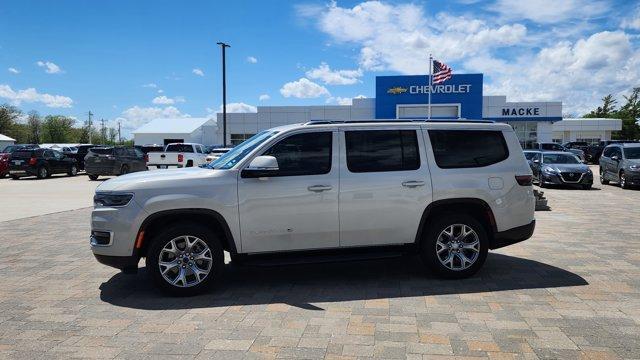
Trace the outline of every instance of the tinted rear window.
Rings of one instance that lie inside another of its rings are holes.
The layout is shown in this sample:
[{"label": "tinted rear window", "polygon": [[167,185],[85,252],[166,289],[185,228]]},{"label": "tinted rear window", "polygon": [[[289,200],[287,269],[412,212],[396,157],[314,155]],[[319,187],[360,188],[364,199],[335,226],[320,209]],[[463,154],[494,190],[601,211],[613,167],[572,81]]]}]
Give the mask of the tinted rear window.
[{"label": "tinted rear window", "polygon": [[31,158],[33,154],[34,156],[35,151],[31,151],[19,150],[18,151],[14,151],[12,154],[12,158]]},{"label": "tinted rear window", "polygon": [[194,152],[193,147],[192,145],[180,144],[171,144],[173,145],[168,145],[166,149],[166,152],[177,152],[192,153]]},{"label": "tinted rear window", "polygon": [[113,148],[93,148],[89,151],[98,154],[105,155],[109,155],[113,154]]},{"label": "tinted rear window", "polygon": [[345,131],[347,162],[348,170],[355,173],[368,172],[378,172],[415,170],[419,168],[420,164],[416,131],[414,130],[368,130],[364,131]]},{"label": "tinted rear window", "polygon": [[508,158],[509,153],[508,148],[501,131],[497,131],[447,130],[429,130],[429,135],[432,145],[436,163],[441,168],[461,168],[482,167],[497,163]]}]

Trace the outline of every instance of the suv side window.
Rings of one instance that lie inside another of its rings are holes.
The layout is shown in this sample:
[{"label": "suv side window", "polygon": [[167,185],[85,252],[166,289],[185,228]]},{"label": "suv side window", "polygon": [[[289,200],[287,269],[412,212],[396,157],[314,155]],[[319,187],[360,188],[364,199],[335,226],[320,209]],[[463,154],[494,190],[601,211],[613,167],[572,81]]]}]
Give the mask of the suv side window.
[{"label": "suv side window", "polygon": [[494,164],[502,161],[508,158],[509,152],[505,139],[501,131],[479,130],[430,130],[428,131],[435,158],[436,164],[441,168],[465,168],[482,167]]},{"label": "suv side window", "polygon": [[278,142],[261,155],[266,155],[273,156],[277,159],[279,170],[271,176],[290,176],[317,175],[329,173],[331,169],[332,151],[332,132],[312,132],[292,135]]},{"label": "suv side window", "polygon": [[415,130],[355,130],[353,131],[345,131],[347,166],[350,172],[356,173],[371,172],[404,171],[413,170],[420,168],[419,149]]},{"label": "suv side window", "polygon": [[611,157],[613,148],[609,147],[605,148],[602,154],[602,156],[609,158]]},{"label": "suv side window", "polygon": [[53,158],[54,156],[53,151],[49,150],[45,150],[43,154],[43,157],[47,159]]},{"label": "suv side window", "polygon": [[125,156],[126,154],[125,150],[122,148],[116,148],[115,151],[115,155],[118,156]]}]

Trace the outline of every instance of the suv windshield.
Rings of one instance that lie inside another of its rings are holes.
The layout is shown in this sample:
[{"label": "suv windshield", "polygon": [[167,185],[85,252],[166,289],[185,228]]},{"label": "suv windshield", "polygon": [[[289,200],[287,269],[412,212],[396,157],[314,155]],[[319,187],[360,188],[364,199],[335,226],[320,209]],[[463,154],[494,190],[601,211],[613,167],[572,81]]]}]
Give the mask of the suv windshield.
[{"label": "suv windshield", "polygon": [[581,163],[579,159],[574,155],[564,154],[545,154],[543,155],[544,157],[543,162],[547,164],[579,164]]},{"label": "suv windshield", "polygon": [[634,147],[630,148],[624,148],[624,154],[626,159],[640,159],[640,147]]},{"label": "suv windshield", "polygon": [[213,169],[230,169],[243,159],[248,154],[267,140],[279,132],[277,131],[270,131],[266,130],[258,133],[232,149],[213,162],[202,167]]}]

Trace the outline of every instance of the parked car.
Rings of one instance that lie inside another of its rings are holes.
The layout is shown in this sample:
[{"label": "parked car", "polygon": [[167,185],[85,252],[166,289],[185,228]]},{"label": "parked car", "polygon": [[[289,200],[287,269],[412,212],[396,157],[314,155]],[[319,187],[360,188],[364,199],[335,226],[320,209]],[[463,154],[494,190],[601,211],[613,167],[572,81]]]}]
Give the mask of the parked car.
[{"label": "parked car", "polygon": [[85,170],[91,180],[97,180],[99,176],[122,175],[132,172],[144,171],[147,170],[144,154],[139,149],[119,146],[97,147],[91,148],[85,158]]},{"label": "parked car", "polygon": [[217,149],[212,149],[208,154],[205,159],[207,163],[208,163],[212,162],[216,160],[226,153],[230,151],[232,148],[215,148]]},{"label": "parked car", "polygon": [[97,145],[89,144],[81,144],[77,146],[77,150],[75,154],[74,153],[74,157],[78,162],[78,166],[80,170],[84,170],[85,168],[85,158],[88,153],[90,149],[97,147]]},{"label": "parked car", "polygon": [[164,147],[163,145],[153,144],[150,144],[146,145],[139,145],[133,146],[143,152],[144,156],[145,163],[148,163],[149,160],[148,153],[153,152],[162,152],[164,151]]},{"label": "parked car", "polygon": [[401,249],[419,254],[428,268],[444,278],[466,278],[477,272],[486,260],[488,249],[496,249],[530,238],[535,228],[532,176],[515,133],[508,124],[462,120],[453,122],[410,121],[337,123],[328,121],[284,126],[260,132],[236,147],[208,167],[146,172],[108,180],[96,189],[90,239],[92,251],[99,262],[128,271],[136,271],[140,257],[146,257],[147,273],[159,288],[178,295],[189,295],[204,291],[223,275],[224,259],[223,250],[230,252],[232,260],[253,261],[261,255],[324,250],[371,249],[387,254]]},{"label": "parked car", "polygon": [[603,150],[605,147],[611,144],[634,143],[639,143],[635,140],[607,140],[605,141],[601,141],[597,144],[589,145],[585,151],[585,157],[588,162],[594,164],[599,164],[599,160]]},{"label": "parked car", "polygon": [[570,152],[577,156],[581,161],[585,161],[585,156],[584,151],[576,148],[567,148],[561,144],[553,143],[534,143],[534,149],[542,151]]},{"label": "parked car", "polygon": [[9,160],[10,154],[6,153],[0,153],[0,179],[6,177],[6,176],[9,172]]},{"label": "parked car", "polygon": [[206,155],[203,150],[204,146],[200,144],[190,143],[171,143],[166,146],[164,152],[156,153],[148,153],[148,166],[151,167],[155,166],[160,169],[166,169],[172,167],[182,168],[183,167],[196,167],[202,164],[206,163]]},{"label": "parked car", "polygon": [[530,167],[533,173],[534,168],[534,164],[533,160],[537,158],[539,158],[540,151],[536,150],[524,150],[523,152],[526,160]]},{"label": "parked car", "polygon": [[73,158],[65,155],[57,150],[47,149],[25,149],[14,151],[11,155],[9,162],[9,173],[12,179],[16,179],[27,176],[35,176],[40,179],[46,178],[54,174],[65,173],[71,176],[77,175],[78,170],[77,161]]},{"label": "parked car", "polygon": [[589,143],[581,141],[575,141],[571,142],[567,142],[562,145],[567,149],[575,149],[582,150],[584,153],[585,149],[589,146]]},{"label": "parked car", "polygon": [[588,165],[584,164],[576,155],[569,152],[561,152],[541,151],[536,154],[531,161],[534,181],[537,181],[540,187],[546,187],[549,185],[564,185],[577,186],[586,190],[591,189],[593,182],[593,174]]},{"label": "parked car", "polygon": [[6,153],[10,154],[18,150],[25,150],[36,149],[40,148],[39,145],[35,144],[16,144],[14,145],[10,145],[5,147],[2,151],[2,153]]},{"label": "parked car", "polygon": [[62,148],[58,149],[60,151],[66,155],[72,156],[73,158],[73,155],[77,154],[78,148],[74,146],[63,146]]},{"label": "parked car", "polygon": [[626,189],[634,185],[640,185],[640,143],[620,143],[606,146],[599,160],[600,170],[600,180],[602,184],[607,184],[611,181],[618,182],[622,188]]}]

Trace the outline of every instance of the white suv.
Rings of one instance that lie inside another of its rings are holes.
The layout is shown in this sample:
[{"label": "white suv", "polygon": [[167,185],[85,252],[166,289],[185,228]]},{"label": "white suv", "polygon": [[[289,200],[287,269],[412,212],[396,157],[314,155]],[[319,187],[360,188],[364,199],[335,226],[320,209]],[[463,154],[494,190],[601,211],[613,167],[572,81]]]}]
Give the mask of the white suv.
[{"label": "white suv", "polygon": [[465,278],[478,271],[486,259],[487,251],[528,239],[535,228],[532,175],[516,136],[510,125],[481,121],[403,121],[315,122],[279,127],[260,132],[205,167],[129,174],[103,182],[96,191],[92,216],[91,248],[99,262],[127,271],[136,271],[140,257],[146,257],[147,271],[158,286],[174,294],[189,295],[203,291],[221,277],[224,264],[223,250],[230,253],[232,261],[257,259],[262,254],[313,250],[312,254],[347,248],[408,249],[420,254],[425,264],[438,275],[449,278]]}]

